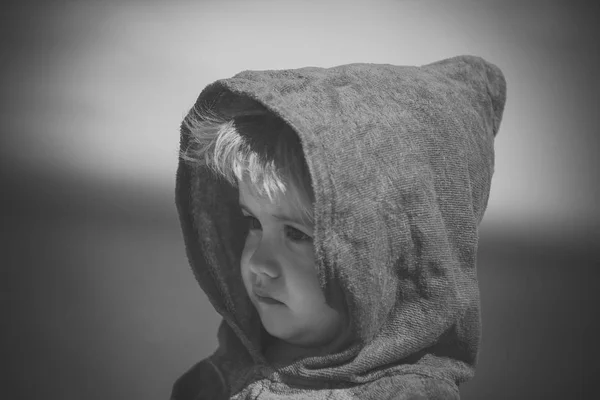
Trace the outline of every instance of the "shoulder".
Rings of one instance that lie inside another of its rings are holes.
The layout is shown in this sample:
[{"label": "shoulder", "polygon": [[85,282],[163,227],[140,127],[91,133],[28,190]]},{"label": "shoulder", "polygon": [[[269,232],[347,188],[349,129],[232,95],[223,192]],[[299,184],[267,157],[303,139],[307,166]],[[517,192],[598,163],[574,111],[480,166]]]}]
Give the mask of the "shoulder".
[{"label": "shoulder", "polygon": [[390,399],[391,400],[460,400],[460,395],[457,385],[451,383],[444,379],[440,379],[432,377],[417,375],[411,375],[411,377],[404,393]]},{"label": "shoulder", "polygon": [[356,392],[357,398],[366,399],[375,399],[374,392],[378,393],[376,398],[379,400],[460,400],[460,395],[457,385],[445,379],[411,373],[383,377],[376,381],[363,385],[362,389]]},{"label": "shoulder", "polygon": [[226,387],[221,373],[217,367],[210,358],[206,358],[196,364],[175,381],[170,398],[172,400],[200,400],[205,399],[216,400],[228,397],[228,391]]}]

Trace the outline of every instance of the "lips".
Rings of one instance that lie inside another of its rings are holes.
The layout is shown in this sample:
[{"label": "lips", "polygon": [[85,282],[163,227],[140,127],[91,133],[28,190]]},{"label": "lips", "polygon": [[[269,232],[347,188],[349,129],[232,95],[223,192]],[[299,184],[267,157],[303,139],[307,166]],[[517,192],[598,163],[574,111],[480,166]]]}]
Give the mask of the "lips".
[{"label": "lips", "polygon": [[269,299],[277,301],[274,297],[267,292],[262,289],[254,287],[253,290],[253,292],[257,297],[262,298]]}]

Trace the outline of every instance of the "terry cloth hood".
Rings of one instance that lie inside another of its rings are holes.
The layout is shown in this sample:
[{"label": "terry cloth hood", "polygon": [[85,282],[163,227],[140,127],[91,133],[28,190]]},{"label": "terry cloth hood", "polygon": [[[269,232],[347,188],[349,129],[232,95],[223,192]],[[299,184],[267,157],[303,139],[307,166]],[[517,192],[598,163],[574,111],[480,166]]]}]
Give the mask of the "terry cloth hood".
[{"label": "terry cloth hood", "polygon": [[[460,56],[417,67],[359,63],[326,68],[310,67],[286,70],[246,71],[206,86],[190,113],[208,109],[228,117],[272,113],[290,126],[300,138],[314,188],[315,252],[320,285],[329,302],[334,281],[342,287],[356,341],[342,352],[321,357],[305,358],[282,368],[272,368],[260,352],[264,333],[259,317],[244,288],[239,267],[244,238],[237,190],[204,168],[179,161],[175,194],[189,262],[200,285],[223,320],[218,331],[219,349],[185,374],[174,386],[173,398],[297,399],[354,398],[369,399],[458,398],[458,385],[473,376],[481,337],[480,301],[476,269],[478,226],[486,209],[494,166],[494,140],[501,122],[506,96],[506,82],[499,68],[479,57]],[[188,128],[183,123],[179,142],[183,152],[190,145]]]}]

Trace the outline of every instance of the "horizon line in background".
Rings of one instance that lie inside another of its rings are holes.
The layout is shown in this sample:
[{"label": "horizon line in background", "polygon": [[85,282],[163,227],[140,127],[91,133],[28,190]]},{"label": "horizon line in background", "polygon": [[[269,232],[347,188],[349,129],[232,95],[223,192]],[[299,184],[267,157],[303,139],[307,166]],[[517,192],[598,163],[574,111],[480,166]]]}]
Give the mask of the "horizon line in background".
[{"label": "horizon line in background", "polygon": [[[137,182],[126,179],[119,180],[107,179],[100,176],[92,178],[78,170],[62,173],[48,169],[44,170],[19,169],[1,162],[0,182],[3,188],[2,211],[3,218],[22,219],[23,223],[30,223],[34,221],[77,220],[102,224],[117,224],[146,227],[150,229],[180,229],[175,200],[175,174],[170,189],[162,182],[152,185],[146,179]],[[528,246],[541,246],[545,248],[549,245],[596,252],[600,239],[600,225],[594,218],[571,221],[550,220],[533,222],[503,215],[502,218],[487,218],[491,208],[489,204],[479,229],[479,237],[482,242],[503,242],[517,247]]]}]

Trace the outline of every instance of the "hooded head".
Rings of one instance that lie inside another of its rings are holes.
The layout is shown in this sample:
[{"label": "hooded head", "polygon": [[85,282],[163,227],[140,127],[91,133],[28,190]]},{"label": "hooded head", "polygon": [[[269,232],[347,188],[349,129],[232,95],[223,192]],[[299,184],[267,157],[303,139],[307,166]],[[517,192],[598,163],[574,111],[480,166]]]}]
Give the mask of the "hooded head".
[{"label": "hooded head", "polygon": [[[215,355],[224,366],[234,391],[247,384],[249,370],[274,382],[302,381],[304,385],[346,385],[370,382],[383,377],[417,374],[459,384],[474,374],[481,331],[479,296],[476,269],[477,229],[487,205],[494,163],[493,143],[502,117],[506,95],[505,79],[497,67],[476,56],[461,56],[418,67],[381,64],[352,64],[329,68],[310,67],[292,70],[246,71],[206,86],[182,125],[176,196],[188,257],[197,279],[223,321],[219,330],[219,348]],[[278,350],[283,342],[304,350],[277,368],[265,357],[270,344]],[[199,132],[211,132],[214,137],[230,138],[223,142],[199,140]],[[282,304],[270,304],[260,300],[261,289]]]}]

